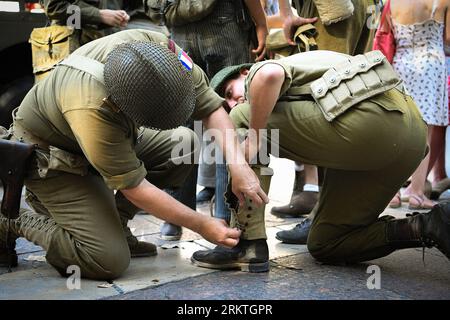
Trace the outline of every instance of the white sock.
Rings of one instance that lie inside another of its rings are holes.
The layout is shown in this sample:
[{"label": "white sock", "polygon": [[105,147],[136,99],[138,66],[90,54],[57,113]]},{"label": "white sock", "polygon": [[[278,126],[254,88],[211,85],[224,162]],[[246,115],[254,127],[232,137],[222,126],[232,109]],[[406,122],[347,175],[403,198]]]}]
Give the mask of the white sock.
[{"label": "white sock", "polygon": [[319,186],[314,184],[305,184],[303,187],[303,191],[318,192],[319,192]]},{"label": "white sock", "polygon": [[304,170],[304,166],[303,164],[299,164],[295,163],[295,171],[299,172]]}]

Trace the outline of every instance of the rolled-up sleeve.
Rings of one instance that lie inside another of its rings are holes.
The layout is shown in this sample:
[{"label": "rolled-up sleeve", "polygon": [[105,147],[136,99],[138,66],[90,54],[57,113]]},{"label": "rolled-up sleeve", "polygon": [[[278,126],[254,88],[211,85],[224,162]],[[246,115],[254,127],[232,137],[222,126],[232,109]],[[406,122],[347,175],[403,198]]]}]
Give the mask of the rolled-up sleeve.
[{"label": "rolled-up sleeve", "polygon": [[196,104],[194,112],[192,116],[193,120],[200,120],[207,117],[210,114],[222,106],[224,99],[219,96],[209,85],[209,82],[206,75],[201,68],[194,64],[193,73],[193,78],[195,89],[196,100]]},{"label": "rolled-up sleeve", "polygon": [[143,162],[138,159],[134,149],[134,139],[133,128],[127,126],[127,121],[120,118],[120,116],[106,110],[90,109],[74,109],[64,114],[64,115],[74,134],[85,156],[90,163],[101,175],[109,188],[118,190],[136,187],[145,177],[148,174]]}]

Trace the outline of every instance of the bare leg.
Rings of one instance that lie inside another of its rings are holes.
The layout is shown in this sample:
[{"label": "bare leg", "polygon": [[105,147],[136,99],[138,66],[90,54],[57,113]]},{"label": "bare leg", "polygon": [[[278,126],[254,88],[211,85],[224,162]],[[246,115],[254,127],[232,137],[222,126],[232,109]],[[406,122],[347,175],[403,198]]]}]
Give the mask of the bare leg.
[{"label": "bare leg", "polygon": [[405,191],[405,194],[409,196],[409,205],[411,209],[431,208],[436,204],[424,195],[426,177],[428,176],[429,171],[433,166],[442,150],[442,144],[439,144],[439,139],[442,139],[444,132],[443,127],[433,126],[428,126],[428,144],[430,148],[430,151],[413,174],[411,179],[411,183]]}]

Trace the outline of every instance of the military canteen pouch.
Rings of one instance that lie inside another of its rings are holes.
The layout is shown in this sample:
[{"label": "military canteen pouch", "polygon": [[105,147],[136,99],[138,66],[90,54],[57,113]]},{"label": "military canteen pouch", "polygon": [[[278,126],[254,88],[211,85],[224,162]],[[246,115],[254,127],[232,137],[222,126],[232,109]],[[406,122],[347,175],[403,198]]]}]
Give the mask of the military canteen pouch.
[{"label": "military canteen pouch", "polygon": [[144,2],[145,4],[145,11],[152,21],[160,24],[164,24],[168,27],[181,26],[193,22],[198,21],[210,14],[218,0],[148,0]]},{"label": "military canteen pouch", "polygon": [[389,90],[399,85],[401,80],[383,54],[379,51],[372,51],[362,55],[358,55],[350,58],[346,62],[339,64],[325,72],[322,77],[310,83],[311,94],[327,120],[332,121],[337,117],[359,102],[381,93]]},{"label": "military canteen pouch", "polygon": [[29,42],[31,43],[32,51],[33,72],[38,80],[40,75],[54,68],[54,66],[65,58],[70,54],[72,47],[74,48],[78,45],[72,42],[74,41],[72,35],[75,29],[65,26],[54,25],[41,28],[36,28],[32,31]]},{"label": "military canteen pouch", "polygon": [[299,27],[296,31],[294,35],[294,40],[297,45],[295,46],[289,45],[285,38],[284,33],[282,29],[275,29],[267,36],[266,43],[266,48],[275,55],[274,57],[275,59],[289,56],[293,54],[314,50],[318,50],[317,44],[315,40],[316,33],[316,28],[311,24],[306,24]]}]

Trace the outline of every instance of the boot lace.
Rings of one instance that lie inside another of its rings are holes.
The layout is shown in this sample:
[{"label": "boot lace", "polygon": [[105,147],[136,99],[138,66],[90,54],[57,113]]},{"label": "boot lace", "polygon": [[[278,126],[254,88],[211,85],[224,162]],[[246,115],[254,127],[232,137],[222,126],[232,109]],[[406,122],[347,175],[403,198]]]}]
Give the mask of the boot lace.
[{"label": "boot lace", "polygon": [[[421,241],[422,247],[422,259],[424,267],[426,266],[425,261],[425,249],[428,248],[437,247],[437,246],[436,242],[432,239],[428,237],[424,237],[422,233],[419,238],[420,243]],[[416,212],[411,212],[413,213],[408,213],[407,212],[406,217],[413,217],[424,213]]]}]

